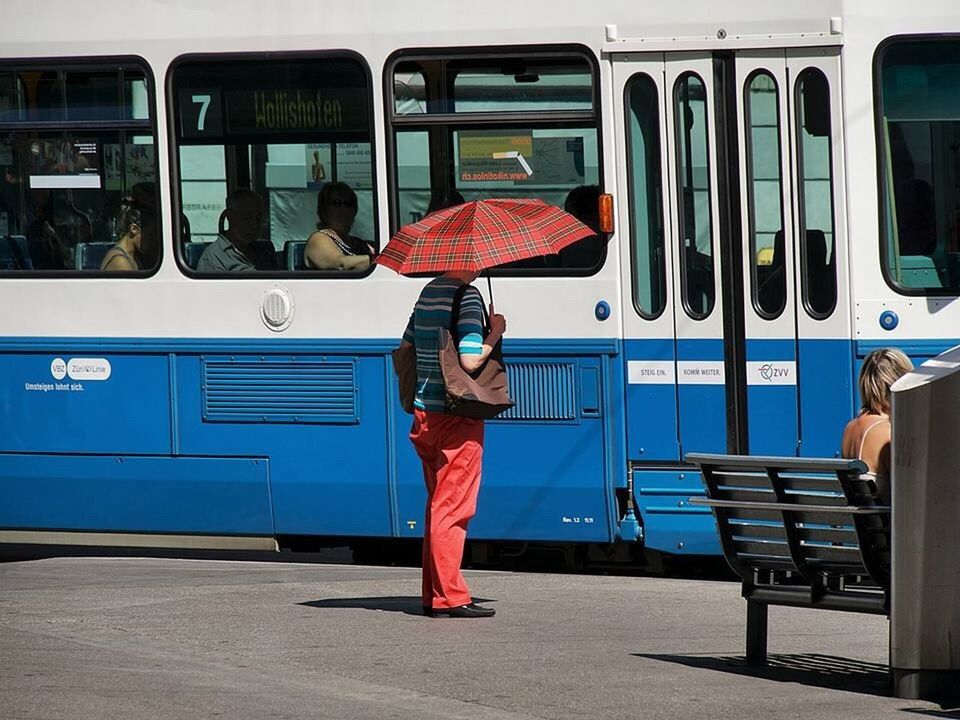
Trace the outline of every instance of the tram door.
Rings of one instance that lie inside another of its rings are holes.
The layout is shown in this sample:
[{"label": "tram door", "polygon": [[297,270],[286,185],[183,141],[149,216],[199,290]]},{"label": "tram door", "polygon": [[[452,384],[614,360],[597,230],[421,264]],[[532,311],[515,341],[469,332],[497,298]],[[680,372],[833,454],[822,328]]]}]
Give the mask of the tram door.
[{"label": "tram door", "polygon": [[[766,49],[723,53],[627,54],[613,57],[622,144],[620,185],[628,191],[620,206],[623,266],[631,271],[623,284],[629,458],[636,463],[679,461],[686,452],[736,452],[763,455],[833,454],[850,402],[834,383],[821,383],[822,376],[849,377],[849,320],[844,298],[838,298],[836,277],[846,275],[842,214],[837,213],[843,186],[838,174],[839,112],[839,63],[836,49]],[[832,395],[813,386],[833,387]]]}]

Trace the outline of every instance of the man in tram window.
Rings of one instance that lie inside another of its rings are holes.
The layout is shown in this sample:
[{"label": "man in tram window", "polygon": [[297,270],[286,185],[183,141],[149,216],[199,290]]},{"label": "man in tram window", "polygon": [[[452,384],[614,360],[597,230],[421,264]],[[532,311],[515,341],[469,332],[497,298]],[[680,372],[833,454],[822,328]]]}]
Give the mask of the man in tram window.
[{"label": "man in tram window", "polygon": [[260,270],[279,270],[279,265],[274,252],[257,242],[264,219],[264,210],[263,201],[257,193],[249,189],[241,188],[232,192],[226,199],[226,210],[221,214],[218,238],[205,249],[198,262],[197,267],[198,272],[240,272]]}]

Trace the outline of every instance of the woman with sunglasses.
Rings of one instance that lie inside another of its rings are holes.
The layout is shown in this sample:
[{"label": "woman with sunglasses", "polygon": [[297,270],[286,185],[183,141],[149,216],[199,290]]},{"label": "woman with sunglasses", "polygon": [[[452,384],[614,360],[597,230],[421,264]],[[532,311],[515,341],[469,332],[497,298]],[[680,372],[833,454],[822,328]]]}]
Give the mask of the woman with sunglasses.
[{"label": "woman with sunglasses", "polygon": [[304,263],[307,268],[312,269],[351,271],[361,271],[370,267],[375,251],[371,245],[349,234],[356,216],[358,206],[356,193],[343,182],[334,182],[324,186],[318,194],[317,212],[319,221],[318,230],[310,235],[304,249]]}]

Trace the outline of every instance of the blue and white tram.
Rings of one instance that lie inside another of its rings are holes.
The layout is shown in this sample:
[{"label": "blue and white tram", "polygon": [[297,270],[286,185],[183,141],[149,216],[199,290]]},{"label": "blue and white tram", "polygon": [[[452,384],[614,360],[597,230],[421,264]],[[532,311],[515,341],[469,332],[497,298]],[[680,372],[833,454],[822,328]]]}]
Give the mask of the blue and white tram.
[{"label": "blue and white tram", "polygon": [[[930,0],[904,9],[891,3],[821,0],[786,9],[762,2],[640,4],[617,0],[563,9],[542,1],[453,6],[426,3],[324,2],[194,4],[104,0],[79,15],[66,2],[10,0],[0,30],[0,390],[0,542],[271,548],[303,538],[419,538],[424,491],[388,360],[421,283],[378,267],[349,273],[305,268],[304,241],[317,226],[317,193],[330,182],[346,183],[358,199],[351,234],[381,248],[393,230],[452,197],[537,196],[562,206],[576,188],[613,195],[613,229],[567,253],[494,273],[497,307],[511,323],[506,352],[517,407],[489,425],[480,511],[470,530],[474,539],[603,544],[639,540],[647,550],[684,554],[718,553],[713,520],[686,500],[702,492],[697,475],[681,462],[689,450],[816,456],[836,455],[842,426],[855,410],[858,361],[873,347],[897,344],[919,361],[957,342],[960,279],[960,13],[952,3]],[[226,208],[226,198],[246,187],[260,196],[256,240],[236,250],[243,219]],[[243,256],[236,271],[210,272],[198,261],[216,243]],[[139,241],[114,219],[122,196],[137,199]],[[119,241],[134,270],[100,269]],[[639,528],[624,520],[629,496],[637,500]]]}]

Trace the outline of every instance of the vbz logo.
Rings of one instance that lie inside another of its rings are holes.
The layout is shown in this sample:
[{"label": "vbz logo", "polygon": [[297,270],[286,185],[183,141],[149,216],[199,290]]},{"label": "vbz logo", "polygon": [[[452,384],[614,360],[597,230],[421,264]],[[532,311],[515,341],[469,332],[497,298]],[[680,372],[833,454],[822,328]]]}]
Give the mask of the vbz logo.
[{"label": "vbz logo", "polygon": [[52,376],[57,380],[62,380],[66,377],[67,371],[67,367],[66,362],[60,357],[53,359],[50,367]]}]

